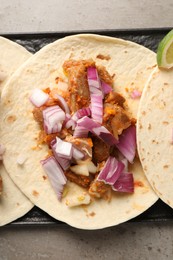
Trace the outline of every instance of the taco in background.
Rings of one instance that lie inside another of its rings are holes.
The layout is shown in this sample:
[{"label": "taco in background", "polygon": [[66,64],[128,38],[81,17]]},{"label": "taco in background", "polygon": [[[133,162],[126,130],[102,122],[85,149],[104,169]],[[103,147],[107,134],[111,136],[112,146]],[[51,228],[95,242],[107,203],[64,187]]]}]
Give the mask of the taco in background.
[{"label": "taco in background", "polygon": [[168,205],[173,208],[173,194],[172,190],[173,184],[173,165],[172,161],[173,153],[173,104],[172,100],[173,94],[173,89],[172,85],[173,81],[173,71],[156,68],[152,74],[148,83],[145,88],[141,101],[138,117],[137,135],[138,139],[138,146],[139,154],[143,167],[145,173],[147,178],[152,186],[154,190],[161,199]]},{"label": "taco in background", "polygon": [[[125,135],[125,131],[132,127],[133,142],[135,138],[135,123],[139,102],[139,97],[148,78],[155,66],[156,58],[153,52],[137,44],[119,39],[103,36],[86,34],[67,37],[46,46],[36,54],[17,71],[10,80],[2,94],[1,121],[1,136],[7,149],[4,155],[4,163],[11,177],[17,185],[32,202],[56,219],[63,221],[75,227],[85,229],[98,229],[119,224],[139,215],[156,202],[158,198],[152,189],[144,174],[140,163],[137,158],[130,164],[129,169],[121,160],[120,167],[121,178],[128,171],[133,172],[133,186],[128,193],[112,191],[112,187],[107,189],[112,192],[109,201],[105,197],[100,199],[90,193],[85,185],[89,182],[93,183],[97,175],[103,170],[102,174],[106,173],[108,179],[99,182],[99,196],[107,186],[107,181],[110,176],[105,167],[116,169],[116,164],[115,160],[118,152],[118,162],[122,159],[120,149],[110,149],[110,147],[115,148],[121,135]],[[121,124],[122,118],[126,118],[121,130],[117,132],[111,124],[116,125],[116,121],[111,122],[115,115],[115,110],[120,112]],[[20,166],[16,160],[21,154],[25,158],[24,163]],[[101,157],[100,162],[94,161],[93,152]],[[116,182],[116,190],[126,187]],[[86,161],[89,156],[89,165],[86,170]],[[126,180],[132,175],[125,175]],[[8,118],[14,118],[10,123]],[[84,155],[83,159],[81,152],[82,148]],[[93,194],[96,191],[92,185]],[[56,178],[57,170],[60,175]],[[107,125],[102,123],[106,119]],[[59,113],[58,120],[55,116]],[[13,91],[15,85],[17,91]],[[114,96],[118,97],[116,102]],[[79,135],[79,140],[75,137]],[[62,158],[62,154],[67,156]],[[74,134],[78,129],[78,133]]]},{"label": "taco in background", "polygon": [[[2,160],[0,163],[0,226],[7,224],[20,217],[27,213],[33,206],[29,199],[27,199],[25,195],[20,191],[11,179],[8,174],[3,165]],[[19,45],[5,38],[0,37],[0,92],[11,76],[18,67],[23,64],[26,60],[32,56],[26,49]],[[3,146],[0,146],[1,153],[4,149]],[[0,141],[3,145],[3,140],[1,137]],[[15,88],[12,90],[15,91]]]}]

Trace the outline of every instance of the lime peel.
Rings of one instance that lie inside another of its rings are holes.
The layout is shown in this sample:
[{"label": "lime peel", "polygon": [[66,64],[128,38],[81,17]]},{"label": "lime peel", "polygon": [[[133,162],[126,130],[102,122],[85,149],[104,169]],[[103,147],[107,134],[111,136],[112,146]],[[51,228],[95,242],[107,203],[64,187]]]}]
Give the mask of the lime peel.
[{"label": "lime peel", "polygon": [[165,68],[165,69],[169,69],[173,67],[173,30],[171,30],[162,40],[159,44],[157,52],[157,61],[158,67]]}]

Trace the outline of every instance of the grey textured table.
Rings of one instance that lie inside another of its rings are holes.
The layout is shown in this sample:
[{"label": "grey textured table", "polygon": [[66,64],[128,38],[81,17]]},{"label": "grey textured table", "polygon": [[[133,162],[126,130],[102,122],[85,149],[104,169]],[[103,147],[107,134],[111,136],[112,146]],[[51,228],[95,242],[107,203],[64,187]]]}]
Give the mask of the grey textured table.
[{"label": "grey textured table", "polygon": [[[161,223],[125,223],[116,227],[98,231],[85,231],[79,230],[69,227],[64,228],[60,226],[53,227],[43,226],[32,227],[26,226],[9,226],[1,228],[0,233],[0,260],[59,259],[114,259],[119,260],[134,259],[138,260],[143,259],[173,259],[173,222],[163,222]],[[139,1],[131,0],[111,1],[97,0],[93,1],[75,0],[32,0],[28,1],[16,0],[0,0],[0,33],[60,31],[103,29],[151,28],[173,27],[173,21],[172,17],[173,9],[173,4],[172,0],[167,0],[163,1],[159,0],[143,0]]]}]

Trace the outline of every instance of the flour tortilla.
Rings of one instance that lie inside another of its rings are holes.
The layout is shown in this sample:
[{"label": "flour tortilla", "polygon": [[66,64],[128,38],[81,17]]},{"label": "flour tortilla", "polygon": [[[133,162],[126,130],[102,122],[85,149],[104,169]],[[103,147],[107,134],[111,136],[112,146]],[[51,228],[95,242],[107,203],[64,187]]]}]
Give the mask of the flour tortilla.
[{"label": "flour tortilla", "polygon": [[25,48],[18,44],[14,42],[3,37],[0,37],[0,92],[7,82],[11,75],[15,72],[17,68],[25,62],[32,54],[28,52]]},{"label": "flour tortilla", "polygon": [[[127,90],[131,88],[142,90],[147,80],[155,65],[155,54],[151,51],[134,43],[114,38],[87,34],[85,35],[77,35],[64,38],[46,46],[36,54],[15,73],[4,90],[2,95],[1,126],[1,135],[7,148],[4,158],[5,165],[13,180],[35,205],[39,207],[56,219],[67,223],[72,226],[83,229],[99,229],[119,224],[139,215],[156,202],[158,198],[152,189],[143,172],[140,163],[136,161],[132,166],[135,182],[143,184],[135,188],[135,193],[131,195],[115,193],[111,201],[97,200],[93,202],[88,206],[83,206],[71,208],[67,207],[65,203],[66,198],[59,202],[55,193],[50,184],[48,179],[45,179],[45,174],[39,161],[45,158],[47,151],[47,146],[38,147],[36,141],[38,135],[39,129],[38,123],[34,121],[32,113],[33,107],[29,100],[30,95],[35,88],[42,88],[56,86],[55,78],[59,76],[63,77],[62,68],[63,62],[68,59],[87,59],[92,58],[96,61],[97,65],[104,65],[110,74],[116,73],[114,85],[115,90],[120,93],[128,100],[129,110],[135,118],[136,117],[139,101],[131,99]],[[67,192],[67,198],[80,193],[82,189],[72,183],[68,183]],[[26,157],[26,161],[22,167],[17,164],[17,157],[21,154]],[[96,57],[100,54],[111,57],[109,60],[101,60]],[[15,120],[9,122],[9,117],[14,117]],[[15,85],[16,91],[13,91]],[[15,130],[11,131],[12,127]]]},{"label": "flour tortilla", "polygon": [[139,153],[145,173],[150,183],[157,194],[166,204],[173,208],[173,139],[173,70],[166,71],[156,68],[151,77],[148,83],[145,88],[141,102],[139,110],[138,118],[138,125],[137,129],[138,133],[138,145]]},{"label": "flour tortilla", "polygon": [[[2,178],[3,182],[3,191],[0,197],[0,226],[4,225],[22,216],[28,212],[33,206],[33,204],[26,197],[17,187],[14,183],[9,176],[1,161],[0,164],[0,174]],[[2,37],[0,37],[0,92],[15,70],[32,55],[23,47],[13,42]],[[3,143],[3,138],[0,138],[0,142]]]}]

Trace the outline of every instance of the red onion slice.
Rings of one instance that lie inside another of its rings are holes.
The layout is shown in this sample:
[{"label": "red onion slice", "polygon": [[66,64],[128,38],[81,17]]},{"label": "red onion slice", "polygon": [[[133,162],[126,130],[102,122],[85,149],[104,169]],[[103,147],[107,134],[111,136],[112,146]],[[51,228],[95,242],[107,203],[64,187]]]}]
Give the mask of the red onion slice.
[{"label": "red onion slice", "polygon": [[60,138],[56,137],[56,152],[58,156],[63,158],[68,159],[70,160],[72,157],[72,144],[69,142],[62,141]]},{"label": "red onion slice", "polygon": [[83,153],[75,147],[73,145],[72,150],[72,157],[75,161],[82,160],[84,157],[84,153]]},{"label": "red onion slice", "polygon": [[111,146],[117,144],[118,142],[115,138],[104,126],[100,126],[100,124],[94,121],[94,120],[87,117],[83,117],[77,121],[77,126],[82,127],[86,129],[96,135],[106,143]]},{"label": "red onion slice", "polygon": [[30,95],[30,100],[34,106],[39,107],[40,107],[46,103],[49,97],[49,95],[44,92],[40,89],[37,88],[35,89],[34,90],[31,96]]},{"label": "red onion slice", "polygon": [[102,124],[103,118],[103,105],[102,94],[91,94],[91,110],[92,118],[97,122],[101,124]]},{"label": "red onion slice", "polygon": [[107,160],[103,168],[100,172],[97,178],[98,180],[103,181],[107,184],[113,185],[118,179],[124,168],[124,164],[120,161],[116,160],[116,158],[111,156],[107,159]]},{"label": "red onion slice", "polygon": [[65,183],[66,185],[67,180],[61,168],[53,156],[50,157],[46,159],[41,161],[42,166],[47,175],[52,186],[54,190],[57,195],[59,201],[61,201],[63,191],[64,187]]},{"label": "red onion slice", "polygon": [[142,92],[137,90],[133,90],[131,93],[131,98],[134,99],[139,99],[141,97],[142,93]]},{"label": "red onion slice", "polygon": [[101,91],[101,84],[98,74],[97,69],[94,67],[88,67],[87,72],[87,76],[89,88],[91,93],[95,93],[94,90],[95,89],[99,89],[97,90]]},{"label": "red onion slice", "polygon": [[105,82],[101,82],[101,84],[104,95],[108,94],[112,91],[112,87],[106,83]]},{"label": "red onion slice", "polygon": [[51,106],[53,107],[49,107],[43,110],[44,128],[44,129],[48,135],[49,134],[59,132],[61,131],[63,121],[66,119],[65,114],[63,110],[58,106]]},{"label": "red onion slice", "polygon": [[125,157],[130,163],[134,163],[133,162],[136,152],[136,127],[132,125],[133,126],[131,126],[123,131],[123,132],[119,137],[119,141],[116,145],[119,150]]},{"label": "red onion slice", "polygon": [[90,116],[91,115],[91,111],[89,107],[85,107],[85,108],[80,109],[76,112],[73,114],[72,119],[77,122],[79,119],[85,116]]},{"label": "red onion slice", "polygon": [[65,112],[69,114],[70,112],[70,110],[67,103],[64,98],[60,95],[58,94],[53,95],[59,100]]},{"label": "red onion slice", "polygon": [[80,126],[77,125],[75,128],[73,135],[75,138],[87,138],[88,136],[88,134],[89,130],[84,127]]},{"label": "red onion slice", "polygon": [[55,158],[62,168],[63,170],[67,170],[70,166],[71,162],[69,159],[63,158],[59,156],[58,155],[56,152],[56,139],[55,139],[51,142],[51,146],[53,154]]},{"label": "red onion slice", "polygon": [[127,173],[123,172],[115,183],[112,185],[112,189],[115,191],[129,193],[133,193],[134,191],[134,183],[133,174],[131,173]]}]

